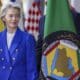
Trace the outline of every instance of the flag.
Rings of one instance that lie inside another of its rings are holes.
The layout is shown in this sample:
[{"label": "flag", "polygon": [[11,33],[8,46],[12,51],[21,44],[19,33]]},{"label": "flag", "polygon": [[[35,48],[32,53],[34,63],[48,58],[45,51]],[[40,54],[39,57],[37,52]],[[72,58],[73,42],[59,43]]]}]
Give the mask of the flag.
[{"label": "flag", "polygon": [[78,71],[73,75],[72,76],[70,79],[71,80],[80,80],[80,70]]},{"label": "flag", "polygon": [[71,9],[73,16],[73,17],[76,27],[78,33],[80,36],[80,21],[79,23],[80,19],[80,0],[71,0],[71,4],[72,10]]},{"label": "flag", "polygon": [[47,3],[48,0],[44,0],[44,15],[46,15]]},{"label": "flag", "polygon": [[37,50],[39,51],[37,51],[39,55],[42,55],[42,49],[43,41],[44,29],[45,17],[46,16],[45,12],[47,0],[42,0],[41,3],[42,4],[41,13],[42,13],[39,21],[39,34],[37,44]]},{"label": "flag", "polygon": [[39,23],[39,34],[41,38],[43,38],[44,32],[44,27],[46,14],[47,4],[47,0],[44,0],[43,3],[44,7],[43,5],[44,11],[43,9],[42,13]]},{"label": "flag", "polygon": [[0,32],[4,30],[4,25],[1,19],[0,20]]},{"label": "flag", "polygon": [[44,38],[43,51],[41,65],[41,69],[42,77],[46,79],[61,80],[69,80],[74,74],[80,70],[79,59],[80,61],[80,55],[79,51],[80,45],[80,36],[78,36],[76,30],[73,20],[69,5],[68,0],[48,0],[47,5],[46,17],[45,21],[44,34]]},{"label": "flag", "polygon": [[25,31],[26,31],[33,35],[34,36],[36,41],[38,40],[39,30],[39,21],[41,16],[40,5],[40,0],[26,0],[24,1],[23,2],[24,13],[25,19],[25,24],[24,22]]},{"label": "flag", "polygon": [[71,5],[75,10],[76,12],[80,13],[80,0],[71,0]]},{"label": "flag", "polygon": [[[0,32],[4,29],[4,25],[1,19],[0,20]],[[0,1],[0,9],[1,11],[2,1],[1,0]]]},{"label": "flag", "polygon": [[40,66],[41,62],[42,50],[43,38],[42,40],[43,36],[43,34],[44,30],[43,32],[44,28],[44,0],[40,0],[40,6],[41,16],[39,22],[39,32],[38,39],[36,43],[36,48],[37,56],[37,60],[38,70],[40,73],[40,69],[41,65]]}]

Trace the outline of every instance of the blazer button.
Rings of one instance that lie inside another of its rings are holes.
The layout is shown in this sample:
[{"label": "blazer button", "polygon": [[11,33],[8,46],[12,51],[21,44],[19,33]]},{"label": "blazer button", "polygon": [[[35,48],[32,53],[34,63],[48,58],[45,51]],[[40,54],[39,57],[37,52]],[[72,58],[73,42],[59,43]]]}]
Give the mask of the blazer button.
[{"label": "blazer button", "polygon": [[12,70],[12,66],[10,66],[9,69]]},{"label": "blazer button", "polygon": [[15,57],[13,57],[12,60],[15,61]]},{"label": "blazer button", "polygon": [[0,54],[2,51],[2,49],[0,49]]},{"label": "blazer button", "polygon": [[4,58],[1,58],[2,61],[4,61]]},{"label": "blazer button", "polygon": [[7,67],[3,66],[1,67],[4,69]]},{"label": "blazer button", "polygon": [[18,49],[16,49],[16,54],[18,51]]}]

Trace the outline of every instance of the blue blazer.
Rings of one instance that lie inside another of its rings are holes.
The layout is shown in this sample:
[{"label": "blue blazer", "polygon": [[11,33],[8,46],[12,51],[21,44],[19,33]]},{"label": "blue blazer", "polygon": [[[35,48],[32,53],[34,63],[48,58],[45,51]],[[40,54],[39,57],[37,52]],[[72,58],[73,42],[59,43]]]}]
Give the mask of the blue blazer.
[{"label": "blue blazer", "polygon": [[19,29],[17,29],[17,30],[14,37],[10,47],[9,50],[7,46],[6,34],[7,30],[5,29],[4,31],[0,33],[0,80],[37,80],[38,75],[37,71],[36,60],[35,45],[35,41],[33,37],[27,33],[25,32],[23,32]]}]

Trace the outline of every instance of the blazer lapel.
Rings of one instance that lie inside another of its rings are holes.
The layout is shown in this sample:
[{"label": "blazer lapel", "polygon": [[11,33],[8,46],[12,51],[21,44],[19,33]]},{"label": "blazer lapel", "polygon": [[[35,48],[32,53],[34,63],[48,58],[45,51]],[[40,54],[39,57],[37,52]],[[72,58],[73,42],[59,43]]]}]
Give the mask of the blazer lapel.
[{"label": "blazer lapel", "polygon": [[3,45],[3,49],[5,54],[4,54],[6,59],[9,64],[11,60],[10,61],[10,57],[7,45],[7,39],[6,34],[7,30],[6,29],[2,32],[2,36],[0,37],[2,37],[2,41],[1,41]]},{"label": "blazer lapel", "polygon": [[13,55],[13,53],[17,48],[17,47],[19,44],[21,40],[21,32],[18,28],[17,30],[14,37],[9,50],[11,55]]}]

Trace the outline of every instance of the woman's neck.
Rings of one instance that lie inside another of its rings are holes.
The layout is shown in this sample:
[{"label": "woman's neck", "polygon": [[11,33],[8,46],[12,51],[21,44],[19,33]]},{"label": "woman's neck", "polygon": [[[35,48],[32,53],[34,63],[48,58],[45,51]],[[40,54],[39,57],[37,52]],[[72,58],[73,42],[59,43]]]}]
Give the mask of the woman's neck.
[{"label": "woman's neck", "polygon": [[7,30],[9,33],[13,33],[16,32],[17,28],[8,28],[7,26]]}]

